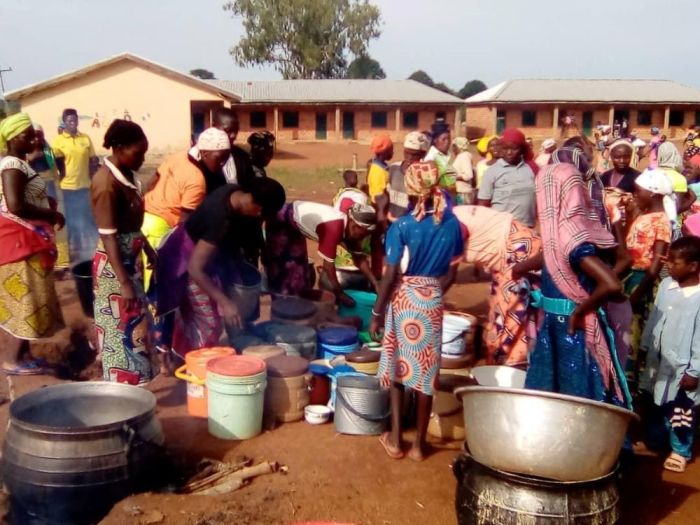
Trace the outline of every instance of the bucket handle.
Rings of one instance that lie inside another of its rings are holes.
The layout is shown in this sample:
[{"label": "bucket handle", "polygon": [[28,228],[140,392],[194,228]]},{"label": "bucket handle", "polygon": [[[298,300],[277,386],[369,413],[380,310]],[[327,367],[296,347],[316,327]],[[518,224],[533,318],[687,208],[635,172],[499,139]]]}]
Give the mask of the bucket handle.
[{"label": "bucket handle", "polygon": [[185,363],[175,371],[174,375],[179,379],[201,386],[205,386],[205,380],[201,379],[194,374],[190,374],[186,372],[187,365]]},{"label": "bucket handle", "polygon": [[[391,412],[389,408],[383,415],[379,416],[375,416],[364,414],[354,409],[351,404],[348,400],[344,395],[340,389],[336,389],[336,395],[343,400],[345,407],[353,414],[358,417],[374,422],[381,422],[385,420],[389,417]],[[336,401],[336,409],[337,407],[337,399]]]}]

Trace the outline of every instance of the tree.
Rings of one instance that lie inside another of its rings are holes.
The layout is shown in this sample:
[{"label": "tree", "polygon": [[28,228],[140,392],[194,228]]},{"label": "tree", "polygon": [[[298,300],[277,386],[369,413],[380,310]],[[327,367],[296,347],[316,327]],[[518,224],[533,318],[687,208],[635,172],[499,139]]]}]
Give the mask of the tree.
[{"label": "tree", "polygon": [[373,59],[368,55],[362,55],[351,62],[347,69],[346,78],[353,79],[383,79],[387,77],[379,62]]},{"label": "tree", "polygon": [[432,87],[450,95],[455,95],[454,91],[453,91],[445,84],[441,82],[441,83],[434,84]]},{"label": "tree", "polygon": [[417,70],[408,77],[408,79],[416,81],[433,88],[435,84],[433,80],[425,71],[421,70]]},{"label": "tree", "polygon": [[484,91],[488,88],[482,81],[478,80],[471,80],[464,85],[462,89],[458,93],[459,97],[465,99],[472,96]]},{"label": "tree", "polygon": [[205,69],[197,68],[199,69],[194,69],[190,71],[190,75],[191,75],[204,80],[211,80],[216,79],[215,74]]},{"label": "tree", "polygon": [[224,10],[231,12],[234,17],[241,17],[244,35],[230,52],[238,66],[271,65],[286,79],[313,78],[344,78],[349,56],[360,57],[367,54],[367,48],[370,40],[380,37],[381,16],[379,8],[364,0],[231,0],[224,5]]}]

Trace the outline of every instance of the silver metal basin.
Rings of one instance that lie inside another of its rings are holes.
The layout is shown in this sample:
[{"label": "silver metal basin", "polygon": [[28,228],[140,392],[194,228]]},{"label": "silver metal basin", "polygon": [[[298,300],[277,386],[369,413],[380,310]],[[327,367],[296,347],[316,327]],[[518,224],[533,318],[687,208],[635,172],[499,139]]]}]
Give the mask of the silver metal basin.
[{"label": "silver metal basin", "polygon": [[606,475],[613,469],[622,446],[628,425],[635,416],[634,412],[603,403],[577,397],[533,390],[492,387],[470,386],[457,389],[455,395],[462,399],[467,443],[471,454],[478,462],[502,471],[563,481],[586,481]]}]

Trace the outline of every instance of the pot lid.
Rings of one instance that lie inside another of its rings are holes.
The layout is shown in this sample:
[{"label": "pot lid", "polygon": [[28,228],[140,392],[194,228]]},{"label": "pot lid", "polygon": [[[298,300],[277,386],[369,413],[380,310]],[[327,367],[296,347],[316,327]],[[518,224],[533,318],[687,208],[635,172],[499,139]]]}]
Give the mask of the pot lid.
[{"label": "pot lid", "polygon": [[345,358],[347,362],[358,363],[372,363],[379,362],[382,353],[368,348],[362,348],[346,355]]},{"label": "pot lid", "polygon": [[252,356],[240,355],[233,355],[231,356],[216,358],[209,361],[207,365],[207,371],[224,376],[237,377],[252,376],[264,372],[266,368],[265,360]]},{"label": "pot lid", "polygon": [[279,378],[294,377],[303,375],[309,370],[309,362],[304,358],[297,356],[289,356],[285,355],[272,357],[267,360],[268,374],[271,377],[281,377]]},{"label": "pot lid", "polygon": [[299,320],[312,317],[317,314],[317,308],[312,301],[305,299],[294,297],[277,299],[272,302],[271,309],[272,315],[278,318],[294,320]]},{"label": "pot lid", "polygon": [[330,327],[319,331],[318,334],[318,339],[320,344],[326,344],[336,346],[345,346],[357,343],[358,339],[358,331],[352,327]]},{"label": "pot lid", "polygon": [[283,343],[292,344],[311,343],[316,341],[316,331],[312,328],[307,326],[303,326],[277,321],[267,321],[254,326],[253,333],[259,337],[270,343]]}]

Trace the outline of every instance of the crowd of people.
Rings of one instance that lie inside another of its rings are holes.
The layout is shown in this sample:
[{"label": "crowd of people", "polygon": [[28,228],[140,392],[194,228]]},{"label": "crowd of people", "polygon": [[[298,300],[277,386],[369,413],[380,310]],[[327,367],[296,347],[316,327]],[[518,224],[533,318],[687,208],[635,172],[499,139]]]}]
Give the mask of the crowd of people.
[{"label": "crowd of people", "polygon": [[[266,131],[248,137],[249,152],[237,146],[238,120],[233,110],[221,107],[190,149],[165,158],[145,189],[135,177],[148,152],[148,139],[138,123],[115,119],[105,133],[103,146],[111,153],[99,161],[89,138],[78,130],[78,112],[65,109],[58,135],[50,147],[28,115],[19,113],[0,121],[0,238],[7,247],[0,256],[0,326],[14,338],[16,360],[2,364],[6,374],[44,373],[45,364],[30,357],[28,341],[49,337],[62,323],[52,275],[56,258],[55,231],[67,226],[71,262],[93,261],[95,332],[104,380],[140,385],[169,370],[171,357],[219,343],[224,327],[243,331],[250,321],[228,291],[249,267],[263,270],[271,294],[303,295],[316,285],[316,271],[309,257],[307,240],[318,243],[320,286],[334,293],[338,304],[353,305],[348,288],[377,292],[369,333],[384,343],[378,375],[382,385],[391,391],[392,426],[380,439],[389,457],[402,458],[401,409],[405,388],[416,393],[417,434],[407,456],[420,461],[426,454],[426,432],[439,369],[444,295],[457,278],[457,266],[465,261],[488,273],[491,283],[482,354],[486,363],[527,368],[526,387],[568,394],[631,408],[634,403],[648,408],[648,432],[629,448],[670,446],[665,468],[682,472],[691,456],[700,373],[700,218],[695,205],[700,175],[700,138],[689,137],[683,154],[663,136],[643,150],[626,134],[599,136],[596,144],[578,133],[563,140],[546,139],[536,157],[531,141],[517,128],[477,140],[474,159],[468,139],[454,136],[445,120],[436,121],[429,132],[411,132],[404,137],[402,158],[392,163],[395,146],[387,134],[373,137],[366,181],[350,170],[343,173],[343,186],[331,202],[287,201],[284,188],[266,173],[275,151],[275,136]],[[643,155],[650,166],[640,172]]]}]

